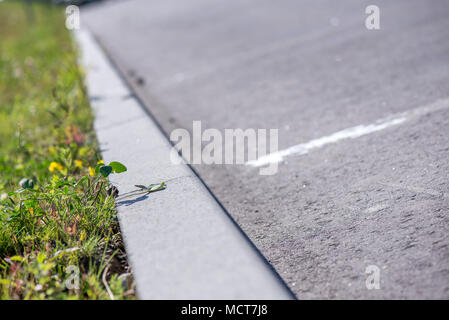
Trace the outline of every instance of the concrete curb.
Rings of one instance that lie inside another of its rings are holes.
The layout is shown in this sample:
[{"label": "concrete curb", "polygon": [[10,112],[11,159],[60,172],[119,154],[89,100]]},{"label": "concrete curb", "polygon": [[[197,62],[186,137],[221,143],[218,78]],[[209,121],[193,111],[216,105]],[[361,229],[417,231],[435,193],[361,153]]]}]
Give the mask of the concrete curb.
[{"label": "concrete curb", "polygon": [[168,186],[166,190],[135,199],[128,199],[117,203],[118,214],[128,256],[136,281],[138,294],[141,299],[290,299],[294,297],[287,287],[218,203],[188,165],[173,165],[170,160],[171,145],[131,92],[88,31],[84,30],[74,33],[82,52],[81,62],[87,73],[87,85],[91,104],[96,114],[95,127],[105,163],[116,159],[128,166],[128,173],[111,177],[111,182],[118,187],[121,194],[135,189],[134,185],[167,182]]}]

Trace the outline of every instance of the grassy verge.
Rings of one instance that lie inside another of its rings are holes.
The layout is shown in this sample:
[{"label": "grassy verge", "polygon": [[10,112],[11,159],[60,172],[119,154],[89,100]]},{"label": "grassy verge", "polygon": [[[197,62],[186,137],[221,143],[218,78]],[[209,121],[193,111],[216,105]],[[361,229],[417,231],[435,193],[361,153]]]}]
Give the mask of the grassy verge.
[{"label": "grassy verge", "polygon": [[114,205],[114,194],[110,192],[108,180],[98,170],[101,165],[92,123],[92,115],[83,84],[83,78],[77,64],[77,55],[69,32],[65,27],[63,8],[36,3],[32,7],[33,20],[29,20],[30,14],[21,2],[3,1],[0,5],[0,299],[108,299],[112,297],[119,299],[134,298],[134,293],[128,277],[118,275],[129,273]]}]

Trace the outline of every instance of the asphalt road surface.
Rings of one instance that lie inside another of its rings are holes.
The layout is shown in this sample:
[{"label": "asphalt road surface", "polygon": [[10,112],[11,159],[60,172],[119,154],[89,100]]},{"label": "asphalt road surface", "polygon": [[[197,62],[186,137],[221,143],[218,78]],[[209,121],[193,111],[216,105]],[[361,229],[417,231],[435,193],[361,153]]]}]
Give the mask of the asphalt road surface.
[{"label": "asphalt road surface", "polygon": [[[202,128],[279,128],[279,150],[302,144],[300,148],[335,138],[335,142],[285,156],[276,175],[260,176],[258,169],[245,165],[194,165],[196,169],[213,192],[278,272],[299,299],[449,298],[449,101],[449,2],[445,0],[346,0],[342,1],[290,0],[188,0],[131,0],[127,1],[108,1],[84,7],[81,13],[81,23],[89,27],[167,133],[177,128],[192,129],[192,120],[202,120]],[[380,30],[367,30],[365,8],[372,3],[380,8]],[[367,289],[368,267],[379,269],[380,289]],[[346,140],[333,133],[354,127]]]}]

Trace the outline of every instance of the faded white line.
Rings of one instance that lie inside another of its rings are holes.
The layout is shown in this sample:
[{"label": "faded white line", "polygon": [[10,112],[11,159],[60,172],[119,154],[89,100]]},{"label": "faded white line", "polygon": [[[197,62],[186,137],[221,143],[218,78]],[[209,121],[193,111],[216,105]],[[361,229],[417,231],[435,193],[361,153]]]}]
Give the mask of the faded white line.
[{"label": "faded white line", "polygon": [[448,108],[449,106],[449,99],[445,99],[443,100],[439,100],[429,105],[401,113],[392,115],[387,118],[379,120],[372,124],[366,125],[360,125],[339,131],[327,136],[312,140],[308,142],[299,144],[283,150],[266,155],[255,160],[249,161],[245,164],[256,167],[260,167],[272,163],[278,163],[283,161],[285,157],[293,155],[303,155],[314,149],[317,149],[329,144],[335,143],[345,139],[352,139],[383,130],[387,128],[401,124],[413,118],[422,116],[429,113]]}]

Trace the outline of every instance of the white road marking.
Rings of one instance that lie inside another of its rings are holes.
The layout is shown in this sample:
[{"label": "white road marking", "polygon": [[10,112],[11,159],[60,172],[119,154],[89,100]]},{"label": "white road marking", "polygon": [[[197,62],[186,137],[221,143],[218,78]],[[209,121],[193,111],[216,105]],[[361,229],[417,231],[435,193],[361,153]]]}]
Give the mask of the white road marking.
[{"label": "white road marking", "polygon": [[317,149],[329,144],[335,143],[345,139],[352,139],[383,130],[387,128],[401,124],[413,118],[419,117],[439,110],[449,108],[449,99],[445,99],[443,100],[438,100],[431,104],[401,113],[392,115],[387,118],[381,119],[372,124],[366,125],[360,125],[342,130],[326,136],[293,146],[289,148],[266,155],[261,157],[256,160],[249,161],[245,164],[254,167],[259,167],[273,163],[278,163],[283,161],[285,157],[293,155],[303,155],[314,149]]}]

